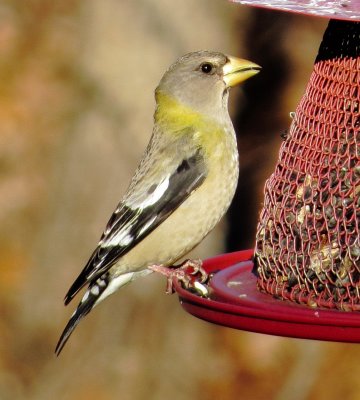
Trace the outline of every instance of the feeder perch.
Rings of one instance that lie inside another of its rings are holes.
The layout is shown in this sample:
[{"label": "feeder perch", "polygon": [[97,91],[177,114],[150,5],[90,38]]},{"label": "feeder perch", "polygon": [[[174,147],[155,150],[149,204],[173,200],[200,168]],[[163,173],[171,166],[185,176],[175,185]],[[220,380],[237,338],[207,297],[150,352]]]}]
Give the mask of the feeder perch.
[{"label": "feeder perch", "polygon": [[266,182],[264,204],[258,223],[255,249],[222,255],[206,261],[203,267],[213,276],[209,282],[209,296],[204,298],[183,288],[179,282],[175,282],[182,306],[193,315],[211,322],[238,329],[292,337],[349,342],[360,342],[360,90],[360,21],[360,5],[354,1],[286,1],[262,2],[248,0],[241,3],[332,17],[326,30],[305,92],[294,114],[289,132],[280,149],[279,158],[274,172]]}]

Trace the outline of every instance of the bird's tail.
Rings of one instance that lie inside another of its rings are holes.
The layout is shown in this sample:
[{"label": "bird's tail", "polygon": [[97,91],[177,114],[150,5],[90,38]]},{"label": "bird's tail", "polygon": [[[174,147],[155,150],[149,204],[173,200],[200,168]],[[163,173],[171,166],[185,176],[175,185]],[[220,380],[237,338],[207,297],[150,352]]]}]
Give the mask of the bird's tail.
[{"label": "bird's tail", "polygon": [[56,346],[55,353],[58,356],[62,350],[72,333],[83,317],[84,317],[98,304],[121,287],[141,276],[145,276],[153,271],[146,269],[135,272],[129,272],[116,277],[111,277],[109,273],[104,274],[98,279],[90,284],[81,301],[66,326]]},{"label": "bird's tail", "polygon": [[62,350],[69,338],[72,333],[83,317],[87,315],[98,302],[102,300],[101,298],[106,290],[109,284],[109,277],[106,275],[100,278],[93,283],[90,284],[82,299],[77,308],[71,317],[64,330],[58,342],[54,353],[58,356]]}]

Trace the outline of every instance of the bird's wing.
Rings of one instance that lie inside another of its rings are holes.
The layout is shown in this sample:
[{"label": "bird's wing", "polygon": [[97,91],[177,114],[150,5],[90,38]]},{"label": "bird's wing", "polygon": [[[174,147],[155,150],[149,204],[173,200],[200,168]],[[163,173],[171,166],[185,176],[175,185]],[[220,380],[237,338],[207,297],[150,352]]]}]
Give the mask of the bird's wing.
[{"label": "bird's wing", "polygon": [[[136,180],[136,184],[129,187],[133,189],[119,205],[111,217],[99,243],[85,267],[69,290],[65,298],[65,304],[68,304],[71,300],[84,285],[98,278],[111,268],[119,258],[128,252],[165,220],[187,199],[189,195],[203,183],[207,174],[207,170],[201,149],[196,148],[185,157],[180,157],[170,153],[164,166],[155,165],[159,160],[148,168],[145,174]],[[149,175],[153,175],[149,185]],[[171,168],[167,168],[169,164],[173,164]],[[174,162],[174,158],[179,160]]]}]

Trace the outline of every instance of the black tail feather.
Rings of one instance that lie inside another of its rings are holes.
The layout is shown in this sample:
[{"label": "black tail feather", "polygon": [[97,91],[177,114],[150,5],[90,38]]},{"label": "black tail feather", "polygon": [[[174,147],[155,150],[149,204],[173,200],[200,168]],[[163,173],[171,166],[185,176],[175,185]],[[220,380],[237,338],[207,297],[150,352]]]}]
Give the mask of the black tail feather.
[{"label": "black tail feather", "polygon": [[65,328],[56,346],[55,352],[56,356],[60,356],[59,355],[69,338],[72,333],[83,317],[85,317],[90,311],[92,307],[87,309],[88,310],[81,310],[81,305],[79,305],[79,306],[74,314],[70,319]]},{"label": "black tail feather", "polygon": [[96,302],[102,294],[108,285],[109,281],[108,276],[104,276],[95,282],[90,285],[79,305],[67,324],[56,346],[55,353],[58,357],[62,350],[72,333],[81,320],[90,312],[95,305]]}]

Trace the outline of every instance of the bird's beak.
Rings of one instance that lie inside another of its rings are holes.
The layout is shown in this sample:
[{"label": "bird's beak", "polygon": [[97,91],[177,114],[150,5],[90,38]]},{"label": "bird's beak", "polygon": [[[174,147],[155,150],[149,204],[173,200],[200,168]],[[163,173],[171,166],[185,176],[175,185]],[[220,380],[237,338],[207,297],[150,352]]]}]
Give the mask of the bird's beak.
[{"label": "bird's beak", "polygon": [[231,56],[227,56],[228,61],[223,67],[223,79],[227,87],[231,87],[235,86],[251,77],[256,74],[261,70],[260,66],[247,60],[237,58]]}]

